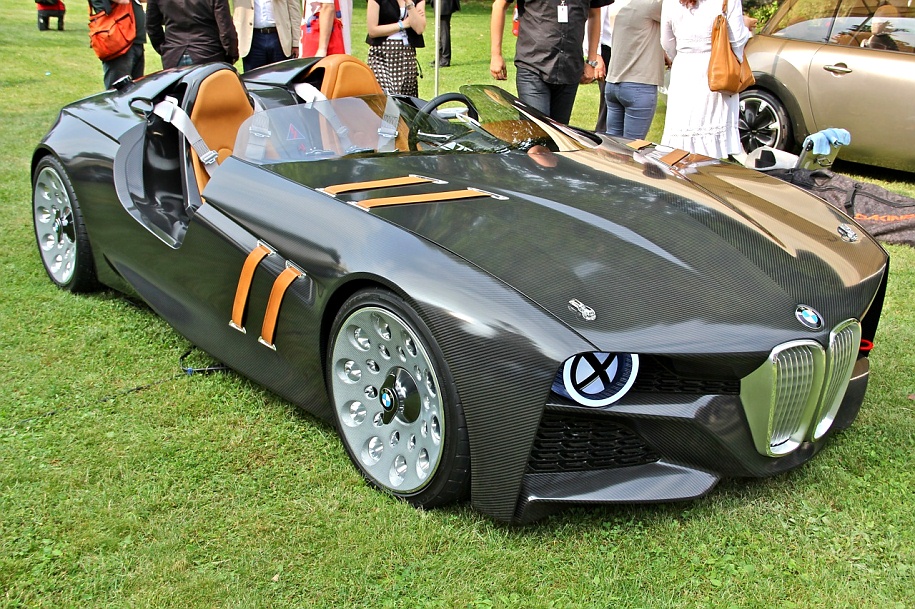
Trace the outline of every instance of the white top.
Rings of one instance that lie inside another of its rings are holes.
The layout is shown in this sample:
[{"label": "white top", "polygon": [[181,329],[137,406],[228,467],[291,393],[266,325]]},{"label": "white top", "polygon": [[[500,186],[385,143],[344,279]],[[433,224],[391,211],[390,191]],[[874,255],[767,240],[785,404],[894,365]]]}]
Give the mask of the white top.
[{"label": "white top", "polygon": [[254,0],[254,22],[253,27],[258,28],[275,27],[276,24],[272,8],[272,0]]}]

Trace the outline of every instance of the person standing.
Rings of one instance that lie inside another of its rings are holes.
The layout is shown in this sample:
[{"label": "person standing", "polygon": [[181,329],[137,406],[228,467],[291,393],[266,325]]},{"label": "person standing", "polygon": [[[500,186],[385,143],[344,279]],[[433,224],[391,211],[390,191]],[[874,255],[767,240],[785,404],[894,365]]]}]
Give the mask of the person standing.
[{"label": "person standing", "polygon": [[[452,57],[451,32],[450,26],[452,14],[461,10],[460,4],[460,0],[439,0],[440,5],[438,9],[440,29],[439,34],[439,67],[446,67],[450,66]],[[434,1],[429,3],[431,8],[435,8]],[[435,61],[433,60],[431,67],[435,67]]]},{"label": "person standing", "polygon": [[[600,54],[605,66],[609,67],[612,49],[612,39],[613,23],[616,12],[611,10],[611,6],[605,6],[601,8],[601,21]],[[595,131],[602,132],[606,129],[606,120],[605,79],[598,79],[599,93],[599,107],[597,123],[596,122]],[[619,0],[613,4],[618,4]]]},{"label": "person standing", "polygon": [[[661,144],[714,158],[723,158],[743,152],[738,130],[739,94],[713,92],[709,89],[707,72],[711,55],[711,34],[713,21],[721,12],[721,0],[663,0],[661,15],[661,45],[672,62],[664,133]],[[751,35],[744,22],[741,0],[728,0],[727,19],[732,48],[739,59],[744,57],[743,50]]]},{"label": "person standing", "polygon": [[399,94],[418,97],[418,75],[416,49],[424,47],[423,33],[426,27],[425,6],[423,0],[416,2],[412,0],[368,0],[367,13],[367,34],[366,41],[369,45],[368,64],[385,93],[389,95]]},{"label": "person standing", "polygon": [[617,51],[613,53],[608,67],[605,88],[607,111],[606,133],[612,136],[620,136],[630,139],[644,139],[649,131],[657,106],[658,88],[663,82],[665,65],[664,52],[660,44],[660,25],[662,0],[632,0],[621,6],[614,20],[614,40],[617,45]]},{"label": "person standing", "polygon": [[48,31],[50,28],[50,18],[54,16],[57,20],[57,31],[64,31],[64,19],[66,11],[66,6],[62,0],[36,0],[37,18],[38,31]]},{"label": "person standing", "polygon": [[[601,28],[600,7],[610,4],[611,0],[518,0],[519,28],[515,57],[517,92],[522,101],[560,122],[569,123],[579,83],[588,84],[605,77],[605,66],[598,52]],[[513,0],[493,0],[490,28],[491,55],[490,73],[497,80],[507,80],[507,72],[502,49],[505,14]],[[588,48],[586,61],[581,55],[586,24],[588,29]]]},{"label": "person standing", "polygon": [[138,0],[89,0],[89,5],[92,12],[96,13],[101,11],[110,14],[112,10],[112,4],[130,4],[134,14],[136,33],[133,43],[126,53],[106,61],[102,61],[103,71],[103,81],[106,89],[112,88],[113,83],[126,76],[137,79],[144,75],[145,69],[146,14]]},{"label": "person standing", "polygon": [[233,21],[238,37],[238,48],[245,72],[270,64],[297,56],[299,43],[302,14],[301,0],[235,0],[234,5]]},{"label": "person standing", "polygon": [[147,0],[147,33],[153,47],[162,58],[163,69],[221,61],[233,64],[239,59],[237,35],[227,0]]},{"label": "person standing", "polygon": [[[303,30],[308,20],[317,13],[318,18],[320,37],[317,50],[314,56],[323,57],[327,55],[332,29],[335,17],[339,16],[343,27],[342,30],[345,53],[350,55],[352,51],[351,36],[351,29],[353,9],[352,0],[306,0],[305,10],[302,22]],[[299,57],[303,56],[302,50],[304,47],[304,43],[299,46]]]}]

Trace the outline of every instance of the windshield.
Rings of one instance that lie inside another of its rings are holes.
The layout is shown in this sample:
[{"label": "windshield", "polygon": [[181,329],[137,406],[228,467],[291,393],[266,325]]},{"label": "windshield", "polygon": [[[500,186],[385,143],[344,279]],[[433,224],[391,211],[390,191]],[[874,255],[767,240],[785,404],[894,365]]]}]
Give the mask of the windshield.
[{"label": "windshield", "polygon": [[330,159],[357,154],[387,154],[399,152],[499,153],[514,149],[527,150],[535,146],[544,146],[554,151],[569,151],[594,146],[594,142],[579,132],[554,122],[526,106],[509,94],[493,86],[475,85],[462,88],[463,101],[467,102],[467,111],[448,113],[454,117],[447,121],[433,111],[423,112],[406,99],[380,95],[340,98],[269,109],[256,113],[242,124],[237,136],[234,155],[244,160],[260,164]]}]

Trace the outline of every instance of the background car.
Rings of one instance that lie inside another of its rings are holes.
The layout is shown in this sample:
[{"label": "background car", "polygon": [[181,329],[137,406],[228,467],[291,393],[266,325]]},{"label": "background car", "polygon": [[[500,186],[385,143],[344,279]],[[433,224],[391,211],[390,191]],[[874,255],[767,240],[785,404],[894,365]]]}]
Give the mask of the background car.
[{"label": "background car", "polygon": [[786,150],[795,150],[809,134],[831,127],[844,128],[851,133],[851,145],[841,151],[845,160],[915,172],[915,111],[911,102],[915,97],[915,7],[907,0],[872,2],[865,0],[792,0],[782,5],[760,33],[750,40],[745,51],[758,83],[741,94],[741,139],[747,153],[764,145]]}]

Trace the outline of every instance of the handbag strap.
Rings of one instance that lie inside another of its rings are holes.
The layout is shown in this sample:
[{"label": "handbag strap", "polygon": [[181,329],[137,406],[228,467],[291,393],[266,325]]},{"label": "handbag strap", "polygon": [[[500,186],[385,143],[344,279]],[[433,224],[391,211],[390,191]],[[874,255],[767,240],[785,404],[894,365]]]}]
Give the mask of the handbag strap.
[{"label": "handbag strap", "polygon": [[726,18],[727,14],[728,4],[728,0],[723,0],[722,9],[722,13]]}]

